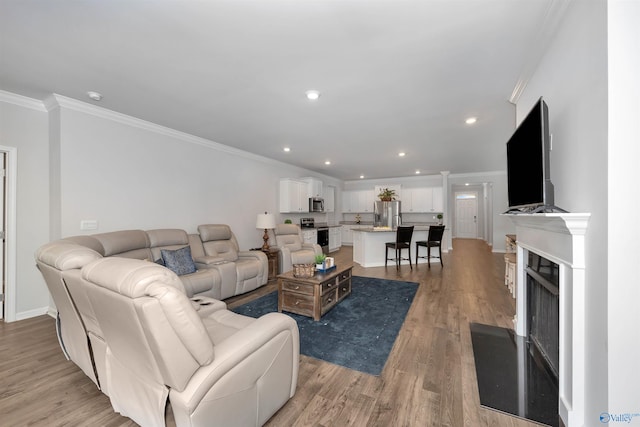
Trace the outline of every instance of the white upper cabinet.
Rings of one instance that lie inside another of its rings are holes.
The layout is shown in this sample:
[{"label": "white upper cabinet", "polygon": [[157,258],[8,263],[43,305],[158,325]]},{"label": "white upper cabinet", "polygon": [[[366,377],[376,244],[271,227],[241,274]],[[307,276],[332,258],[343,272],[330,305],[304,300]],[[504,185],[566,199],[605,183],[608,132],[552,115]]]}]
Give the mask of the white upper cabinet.
[{"label": "white upper cabinet", "polygon": [[374,203],[377,199],[374,190],[366,190],[358,192],[358,212],[364,213],[373,212]]},{"label": "white upper cabinet", "polygon": [[444,208],[443,189],[442,187],[433,187],[432,190],[433,191],[432,198],[433,203],[431,212],[437,212],[441,213],[444,212]]},{"label": "white upper cabinet", "polygon": [[401,202],[401,211],[405,213],[422,212],[427,212],[431,204],[432,193],[429,188],[422,187],[420,188],[404,188],[402,193]]},{"label": "white upper cabinet", "polygon": [[326,186],[324,189],[324,206],[325,212],[334,212],[335,208],[335,187],[331,186]]},{"label": "white upper cabinet", "polygon": [[309,205],[308,200],[309,199],[308,192],[308,183],[304,181],[291,179],[280,179],[280,213],[301,213],[308,212]]},{"label": "white upper cabinet", "polygon": [[374,190],[359,190],[355,191],[342,191],[342,212],[359,213],[366,213],[373,212],[374,203],[377,199],[374,194]]},{"label": "white upper cabinet", "polygon": [[404,213],[420,213],[443,212],[443,194],[442,187],[420,187],[418,188],[403,188],[401,202],[401,211]]},{"label": "white upper cabinet", "polygon": [[352,209],[351,202],[351,191],[343,191],[342,194],[342,204],[341,209],[342,207],[342,212],[352,212],[351,207]]},{"label": "white upper cabinet", "polygon": [[316,197],[324,197],[323,186],[323,182],[315,178],[310,177],[306,178],[302,178],[300,179],[308,184],[307,198]]}]

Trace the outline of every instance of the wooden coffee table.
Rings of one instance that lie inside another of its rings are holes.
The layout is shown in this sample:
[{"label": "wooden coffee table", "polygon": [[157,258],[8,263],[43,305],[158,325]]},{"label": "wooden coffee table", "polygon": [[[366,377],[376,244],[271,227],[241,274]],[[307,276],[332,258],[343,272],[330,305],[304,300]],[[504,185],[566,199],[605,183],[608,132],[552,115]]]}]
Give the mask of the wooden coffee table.
[{"label": "wooden coffee table", "polygon": [[286,311],[310,317],[317,321],[327,312],[351,293],[352,264],[344,267],[339,266],[326,273],[316,273],[312,278],[298,278],[294,276],[292,271],[278,275],[278,312]]}]

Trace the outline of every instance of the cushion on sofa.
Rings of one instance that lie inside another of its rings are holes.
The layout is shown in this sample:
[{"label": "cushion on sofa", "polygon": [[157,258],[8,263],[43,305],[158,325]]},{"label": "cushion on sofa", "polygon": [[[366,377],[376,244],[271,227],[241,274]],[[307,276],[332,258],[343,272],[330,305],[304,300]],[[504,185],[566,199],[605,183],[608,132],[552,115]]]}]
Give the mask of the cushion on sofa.
[{"label": "cushion on sofa", "polygon": [[191,255],[191,251],[189,245],[176,250],[161,249],[162,258],[165,266],[171,270],[179,276],[196,272],[196,267]]}]

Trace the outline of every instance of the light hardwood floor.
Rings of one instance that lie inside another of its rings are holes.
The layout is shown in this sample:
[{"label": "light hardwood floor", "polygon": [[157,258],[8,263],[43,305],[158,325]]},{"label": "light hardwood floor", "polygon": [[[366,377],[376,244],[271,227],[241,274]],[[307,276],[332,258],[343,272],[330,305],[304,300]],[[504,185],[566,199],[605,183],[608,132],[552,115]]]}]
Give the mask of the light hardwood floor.
[{"label": "light hardwood floor", "polygon": [[[382,374],[378,377],[351,370],[301,355],[297,394],[266,424],[273,427],[288,426],[487,426],[527,427],[536,424],[480,407],[469,327],[470,321],[511,328],[515,305],[504,284],[504,263],[502,254],[493,254],[483,241],[455,239],[453,251],[444,255],[444,269],[437,262],[429,269],[423,263],[411,270],[404,264],[398,272],[394,266],[365,269],[354,263],[353,275],[420,282],[419,289]],[[53,319],[45,316],[8,324],[0,323],[0,426],[134,426],[133,422],[113,412],[109,401],[73,363],[65,360],[57,342]],[[230,308],[274,290],[276,285],[272,283],[251,294],[227,300]],[[335,256],[337,265],[352,261],[351,247],[343,247]]]}]

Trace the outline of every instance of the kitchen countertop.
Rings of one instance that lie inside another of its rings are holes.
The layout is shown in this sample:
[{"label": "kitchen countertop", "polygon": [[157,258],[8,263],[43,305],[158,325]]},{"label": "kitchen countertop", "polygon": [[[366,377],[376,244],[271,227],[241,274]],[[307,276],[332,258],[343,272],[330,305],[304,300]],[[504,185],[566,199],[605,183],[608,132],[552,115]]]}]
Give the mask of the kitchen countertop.
[{"label": "kitchen countertop", "polygon": [[[374,227],[371,226],[367,227],[362,227],[354,229],[353,230],[353,231],[364,232],[371,232],[375,233],[386,232],[391,232],[395,233],[397,229],[378,227]],[[414,231],[428,231],[430,226],[428,225],[415,225],[414,227]]]}]

